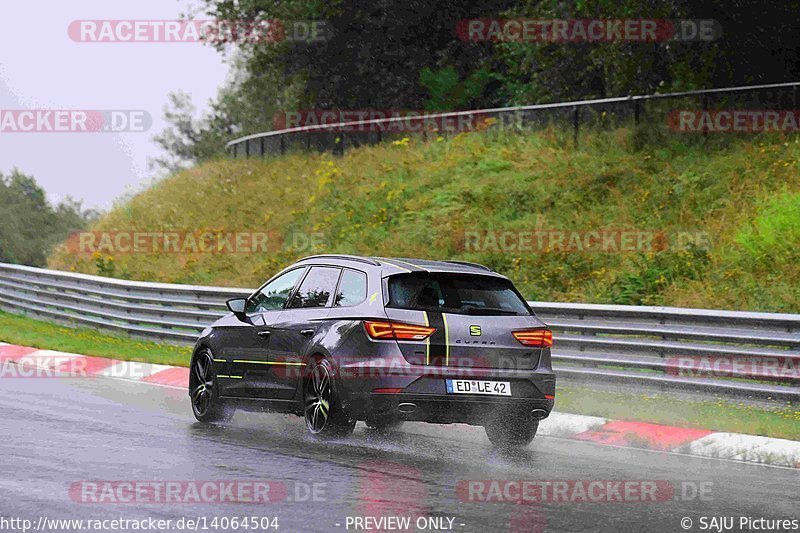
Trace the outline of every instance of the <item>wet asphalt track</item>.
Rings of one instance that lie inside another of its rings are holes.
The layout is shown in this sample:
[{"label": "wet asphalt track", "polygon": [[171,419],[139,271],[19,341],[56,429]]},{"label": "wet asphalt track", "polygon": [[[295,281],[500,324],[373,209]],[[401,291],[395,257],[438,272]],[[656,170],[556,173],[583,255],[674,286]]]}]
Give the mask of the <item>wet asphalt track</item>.
[{"label": "wet asphalt track", "polygon": [[[0,380],[0,517],[38,519],[160,518],[164,519],[256,516],[278,517],[281,531],[346,531],[347,516],[425,516],[454,518],[453,531],[616,531],[684,531],[679,523],[684,516],[694,519],[693,531],[700,531],[700,516],[800,518],[800,471],[613,447],[539,436],[529,448],[511,455],[493,451],[480,428],[410,424],[390,436],[378,435],[359,424],[353,437],[321,444],[308,436],[300,418],[239,413],[227,427],[203,426],[193,420],[185,391],[106,378],[20,378]],[[711,484],[711,502],[694,499],[646,503],[539,503],[531,505],[462,502],[454,490],[458,481],[471,479],[592,480],[669,480],[680,493],[682,483]],[[70,497],[70,486],[83,480],[215,480],[234,481],[273,480],[286,486],[287,500],[264,504],[82,503]],[[313,483],[317,483],[317,502],[306,496]]]}]

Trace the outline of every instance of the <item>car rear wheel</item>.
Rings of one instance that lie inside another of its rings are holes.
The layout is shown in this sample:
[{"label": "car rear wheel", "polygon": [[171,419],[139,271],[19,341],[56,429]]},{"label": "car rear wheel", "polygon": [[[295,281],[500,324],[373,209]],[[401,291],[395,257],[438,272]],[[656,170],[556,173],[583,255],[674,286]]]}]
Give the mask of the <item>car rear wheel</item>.
[{"label": "car rear wheel", "polygon": [[314,358],[309,364],[308,371],[304,387],[304,418],[308,429],[311,434],[320,437],[340,437],[349,435],[353,432],[356,422],[349,417],[342,407],[337,392],[333,369],[329,362],[323,358]]},{"label": "car rear wheel", "polygon": [[526,446],[531,443],[535,436],[538,428],[538,420],[529,418],[498,417],[493,419],[486,423],[484,427],[488,438],[495,447],[507,449],[510,448],[520,448]]},{"label": "car rear wheel", "polygon": [[197,420],[203,422],[216,422],[229,420],[233,414],[233,410],[225,406],[219,395],[219,387],[217,377],[213,367],[213,356],[211,350],[204,347],[196,356],[192,364],[190,379],[190,397],[193,413]]}]

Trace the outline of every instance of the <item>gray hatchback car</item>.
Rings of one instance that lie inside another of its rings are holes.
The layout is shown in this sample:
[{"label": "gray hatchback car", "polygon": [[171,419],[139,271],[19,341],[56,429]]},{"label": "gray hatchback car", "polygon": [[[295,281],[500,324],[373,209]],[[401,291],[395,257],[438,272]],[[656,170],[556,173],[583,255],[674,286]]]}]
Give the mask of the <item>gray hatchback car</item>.
[{"label": "gray hatchback car", "polygon": [[534,314],[509,279],[481,265],[461,262],[335,255],[318,255],[302,259],[277,274],[247,298],[228,300],[230,313],[202,331],[191,360],[190,397],[195,418],[205,423],[229,419],[235,409],[292,413],[303,417],[310,433],[320,436],[342,436],[351,433],[359,419],[378,431],[396,428],[405,420],[444,424],[461,423],[484,426],[490,441],[500,447],[525,446],[534,438],[540,420],[548,416],[554,404],[555,378],[551,365],[552,332]]}]

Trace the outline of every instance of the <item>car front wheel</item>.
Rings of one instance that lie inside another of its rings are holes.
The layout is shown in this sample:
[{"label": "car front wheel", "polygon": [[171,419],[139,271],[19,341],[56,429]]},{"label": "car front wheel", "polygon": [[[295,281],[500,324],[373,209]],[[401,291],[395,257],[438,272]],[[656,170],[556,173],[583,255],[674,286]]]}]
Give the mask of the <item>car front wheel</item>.
[{"label": "car front wheel", "polygon": [[192,364],[190,376],[190,397],[193,413],[197,420],[203,422],[216,422],[229,420],[233,414],[233,410],[225,406],[219,395],[219,386],[217,377],[213,367],[213,356],[211,350],[203,347],[197,354]]}]

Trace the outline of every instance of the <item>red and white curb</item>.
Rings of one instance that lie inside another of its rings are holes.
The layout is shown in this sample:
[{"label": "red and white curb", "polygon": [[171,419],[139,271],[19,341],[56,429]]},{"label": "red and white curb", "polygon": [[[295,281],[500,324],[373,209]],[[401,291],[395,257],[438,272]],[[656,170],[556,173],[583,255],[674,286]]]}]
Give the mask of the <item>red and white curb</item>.
[{"label": "red and white curb", "polygon": [[[554,412],[541,423],[537,434],[616,446],[637,448],[796,468],[800,468],[800,442],[766,437],[669,426],[635,421],[616,421],[600,417]],[[53,351],[0,343],[0,378],[11,376],[28,377],[41,377],[67,374],[80,377],[92,377],[99,376],[183,389],[188,388],[189,368],[118,360]],[[467,426],[453,425],[453,430],[471,441],[474,434]],[[425,428],[419,427],[414,432],[425,433]]]},{"label": "red and white curb", "polygon": [[[126,361],[54,351],[0,343],[0,377],[47,377],[67,374],[78,377],[106,377],[186,389],[189,382],[189,368],[130,361]],[[7,366],[10,362],[14,366]]]}]

